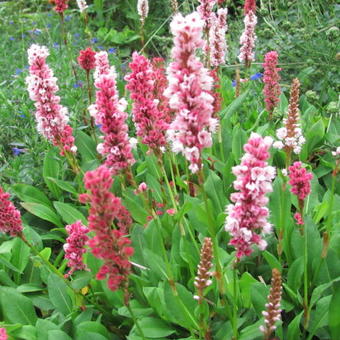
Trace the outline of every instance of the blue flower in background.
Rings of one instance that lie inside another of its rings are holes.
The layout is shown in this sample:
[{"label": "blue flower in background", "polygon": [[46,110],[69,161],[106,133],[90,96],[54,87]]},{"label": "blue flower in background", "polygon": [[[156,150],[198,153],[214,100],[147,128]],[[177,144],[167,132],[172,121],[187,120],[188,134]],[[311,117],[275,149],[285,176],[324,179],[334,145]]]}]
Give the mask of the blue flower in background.
[{"label": "blue flower in background", "polygon": [[59,43],[55,42],[54,41],[53,46],[54,48],[58,48],[60,46]]},{"label": "blue flower in background", "polygon": [[52,26],[53,25],[49,23],[45,26],[48,28],[51,28]]},{"label": "blue flower in background", "polygon": [[75,33],[74,36],[75,38],[79,38],[80,37],[80,33]]},{"label": "blue flower in background", "polygon": [[263,74],[258,72],[258,73],[255,74],[250,77],[250,80],[257,80],[263,77]]},{"label": "blue flower in background", "polygon": [[14,22],[15,21],[11,20],[10,19],[9,24],[14,24]]},{"label": "blue flower in background", "polygon": [[23,67],[26,69],[29,69],[29,65],[27,65]]},{"label": "blue flower in background", "polygon": [[117,53],[116,52],[116,48],[109,48],[108,51],[108,53],[113,54]]},{"label": "blue flower in background", "polygon": [[99,45],[96,47],[100,50],[103,50],[105,48],[103,46]]},{"label": "blue flower in background", "polygon": [[52,13],[50,13],[46,14],[50,17],[52,16]]},{"label": "blue flower in background", "polygon": [[102,126],[102,124],[96,124],[95,126],[100,129]]},{"label": "blue flower in background", "polygon": [[232,86],[235,87],[236,87],[236,80],[233,80],[232,82]]},{"label": "blue flower in background", "polygon": [[14,156],[16,156],[20,155],[20,154],[25,152],[25,150],[23,149],[21,149],[14,147],[13,146],[12,151]]},{"label": "blue flower in background", "polygon": [[65,18],[65,21],[68,22],[72,19],[72,16],[71,15],[67,15]]},{"label": "blue flower in background", "polygon": [[25,114],[24,114],[17,115],[21,118],[26,118],[26,115]]},{"label": "blue flower in background", "polygon": [[33,32],[35,35],[39,35],[43,32],[39,29],[34,29]]},{"label": "blue flower in background", "polygon": [[23,72],[23,70],[19,68],[16,68],[15,74],[18,75]]},{"label": "blue flower in background", "polygon": [[80,81],[79,81],[72,86],[75,88],[81,88],[83,85],[84,84]]},{"label": "blue flower in background", "polygon": [[98,38],[95,37],[91,39],[91,42],[94,44],[98,42],[99,41]]},{"label": "blue flower in background", "polygon": [[22,35],[23,40],[26,36],[26,34],[22,34]]},{"label": "blue flower in background", "polygon": [[9,38],[10,41],[14,41],[16,39],[12,36],[10,37]]}]

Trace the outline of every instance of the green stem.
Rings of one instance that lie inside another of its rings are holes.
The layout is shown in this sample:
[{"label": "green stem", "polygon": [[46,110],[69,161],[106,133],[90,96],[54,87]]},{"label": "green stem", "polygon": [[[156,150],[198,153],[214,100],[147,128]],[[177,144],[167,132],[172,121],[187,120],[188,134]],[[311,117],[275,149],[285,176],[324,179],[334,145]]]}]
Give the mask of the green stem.
[{"label": "green stem", "polygon": [[137,329],[138,329],[139,335],[141,336],[143,340],[147,340],[144,335],[142,328],[141,328],[137,318],[136,317],[130,305],[130,303],[129,302],[126,306],[129,311],[134,323],[135,324]]},{"label": "green stem", "polygon": [[233,317],[232,321],[233,333],[233,340],[237,340],[238,338],[237,316],[238,314],[238,306],[237,301],[238,301],[237,282],[237,267],[238,261],[236,257],[235,259],[233,269],[233,297],[234,301],[233,302]]},{"label": "green stem", "polygon": [[42,261],[50,270],[51,271],[61,278],[70,286],[70,285],[69,281],[65,279],[64,275],[53,265],[41,255],[41,254],[26,238],[23,234],[20,234],[19,236],[24,243],[30,248],[35,255],[39,257]]},{"label": "green stem", "polygon": [[[307,231],[305,223],[303,227],[304,233],[304,309],[305,315],[304,324],[304,328],[307,329],[309,322],[309,317],[308,298],[308,241],[307,236],[308,238]],[[301,214],[302,216],[302,211]]]}]

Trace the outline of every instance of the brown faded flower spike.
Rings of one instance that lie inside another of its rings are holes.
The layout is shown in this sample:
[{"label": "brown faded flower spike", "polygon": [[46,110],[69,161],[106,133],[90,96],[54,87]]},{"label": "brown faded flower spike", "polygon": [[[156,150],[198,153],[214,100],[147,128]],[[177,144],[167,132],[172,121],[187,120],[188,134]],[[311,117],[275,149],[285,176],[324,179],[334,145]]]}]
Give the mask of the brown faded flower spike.
[{"label": "brown faded flower spike", "polygon": [[261,312],[265,318],[265,326],[260,326],[260,330],[264,333],[264,339],[269,340],[272,333],[276,328],[275,323],[281,319],[281,312],[280,305],[282,288],[281,285],[281,274],[278,269],[274,268],[272,271],[272,276],[270,293],[268,297],[268,303],[264,306],[266,307],[266,311]]},{"label": "brown faded flower spike", "polygon": [[198,266],[198,270],[194,285],[196,286],[198,295],[195,295],[194,297],[200,304],[203,300],[203,292],[205,288],[209,286],[212,282],[210,278],[212,274],[211,274],[210,270],[212,266],[212,242],[211,238],[204,238],[204,243],[201,250],[200,258],[200,262]]}]

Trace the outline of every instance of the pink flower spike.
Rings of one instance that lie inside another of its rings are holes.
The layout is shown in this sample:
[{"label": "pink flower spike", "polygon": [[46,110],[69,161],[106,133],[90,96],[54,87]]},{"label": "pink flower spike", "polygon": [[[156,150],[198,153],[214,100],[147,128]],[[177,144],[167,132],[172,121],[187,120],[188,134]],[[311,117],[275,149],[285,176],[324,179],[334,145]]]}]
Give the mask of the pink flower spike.
[{"label": "pink flower spike", "polygon": [[60,14],[63,14],[66,9],[68,8],[68,4],[69,0],[53,0],[53,1],[55,4],[54,11]]},{"label": "pink flower spike", "polygon": [[103,134],[103,143],[98,144],[97,151],[102,155],[106,157],[105,164],[112,172],[115,175],[131,166],[135,161],[131,151],[132,147],[129,141],[128,132],[128,127],[126,123],[127,115],[125,111],[127,103],[124,99],[119,100],[116,82],[117,75],[113,66],[111,68],[108,62],[108,56],[106,52],[101,52],[96,54],[96,68],[94,73],[96,92],[96,103],[89,107],[90,115],[94,117],[96,123],[101,125],[101,130]]},{"label": "pink flower spike", "polygon": [[282,69],[277,67],[278,61],[278,53],[275,51],[270,51],[265,56],[265,61],[263,65],[264,69],[264,75],[263,79],[264,83],[264,88],[263,92],[265,97],[266,110],[271,114],[279,102],[279,98],[281,93],[279,82],[280,78],[279,71]]},{"label": "pink flower spike", "polygon": [[197,11],[204,22],[204,27],[207,29],[209,29],[211,24],[212,24],[213,14],[212,10],[215,4],[216,4],[216,0],[199,0],[200,5],[197,7]]},{"label": "pink flower spike", "polygon": [[300,225],[304,225],[304,222],[302,217],[300,213],[298,212],[294,214],[294,219],[295,219],[297,224]]},{"label": "pink flower spike", "polygon": [[252,11],[254,14],[256,10],[256,0],[245,0],[244,7],[244,11],[245,15],[249,13],[249,11]]},{"label": "pink flower spike", "polygon": [[166,112],[161,111],[159,107],[159,99],[155,96],[156,92],[156,84],[159,73],[155,71],[153,66],[148,59],[144,56],[134,52],[132,56],[132,61],[129,65],[132,72],[124,77],[127,82],[126,88],[130,91],[133,102],[133,106],[132,110],[133,114],[133,118],[137,132],[137,136],[142,137],[142,142],[159,153],[161,148],[167,145],[165,133],[167,131],[168,127]]},{"label": "pink flower spike", "polygon": [[8,336],[5,328],[0,328],[0,340],[7,340],[8,338]]},{"label": "pink flower spike", "polygon": [[87,71],[89,71],[95,68],[95,58],[96,52],[91,49],[91,47],[86,48],[88,49],[82,50],[81,50],[77,59],[78,62],[81,67],[82,68]]},{"label": "pink flower spike", "polygon": [[203,148],[210,147],[212,143],[212,134],[215,130],[217,126],[217,120],[212,117],[214,99],[211,95],[213,80],[208,71],[201,62],[195,55],[197,49],[203,47],[202,33],[203,23],[198,14],[195,12],[184,17],[180,13],[175,15],[171,24],[171,30],[174,37],[174,46],[172,50],[172,61],[167,69],[169,85],[164,94],[169,98],[169,102],[170,108],[176,112],[176,116],[174,120],[171,124],[168,131],[168,140],[172,142],[172,150],[177,153],[181,152],[190,163],[189,169],[194,173],[198,172],[202,166],[201,152]]},{"label": "pink flower spike", "polygon": [[217,18],[212,23],[209,32],[209,42],[210,62],[212,66],[216,67],[225,63],[226,54],[227,50],[226,37],[225,37],[227,29],[227,22],[226,24],[228,10],[226,8],[222,8],[217,11]]},{"label": "pink flower spike", "polygon": [[225,226],[225,230],[231,234],[232,238],[229,244],[236,248],[236,255],[239,259],[244,256],[249,256],[252,252],[251,246],[256,244],[262,250],[266,249],[267,242],[260,237],[271,232],[271,225],[267,220],[269,213],[267,206],[268,199],[265,195],[272,191],[272,181],[275,176],[275,168],[268,165],[267,160],[269,157],[269,149],[272,143],[272,139],[268,137],[263,138],[256,133],[252,133],[248,141],[244,146],[245,153],[241,160],[241,164],[237,166],[233,167],[232,171],[237,178],[234,182],[234,188],[239,191],[232,194],[230,200],[236,204],[231,204],[226,207],[227,217]]},{"label": "pink flower spike", "polygon": [[311,191],[311,187],[310,183],[313,177],[312,173],[308,173],[306,169],[302,167],[302,163],[300,162],[296,162],[291,166],[289,168],[289,179],[290,177],[289,183],[291,186],[291,192],[298,197],[299,202],[303,202],[305,198],[309,195]]},{"label": "pink flower spike", "polygon": [[[133,255],[133,250],[130,239],[126,235],[128,229],[132,223],[130,215],[126,208],[121,204],[121,200],[110,191],[113,181],[111,176],[111,172],[104,164],[95,170],[87,172],[84,177],[85,187],[89,192],[85,194],[81,194],[79,197],[80,202],[85,203],[90,203],[90,207],[88,221],[88,227],[90,231],[94,232],[95,236],[89,240],[88,244],[91,249],[94,256],[103,260],[104,263],[97,274],[97,280],[108,278],[108,286],[110,290],[114,291],[120,288],[127,288],[128,282],[128,276],[131,271],[131,264],[128,258]],[[113,221],[119,229],[112,229]]]},{"label": "pink flower spike", "polygon": [[254,11],[249,11],[245,16],[244,21],[245,29],[241,36],[240,41],[241,46],[240,51],[238,58],[239,58],[240,62],[244,62],[246,67],[250,67],[252,63],[255,59],[254,51],[256,38],[255,31],[255,27],[257,23],[257,18]]},{"label": "pink flower spike", "polygon": [[54,145],[59,147],[61,156],[68,152],[76,154],[77,148],[74,143],[74,138],[72,135],[72,128],[68,123],[69,119],[68,114],[68,110],[60,104],[60,97],[55,94],[59,89],[57,85],[57,78],[53,76],[53,72],[46,63],[46,59],[49,54],[48,48],[34,44],[28,49],[29,75],[26,79],[30,98],[35,102],[36,111],[35,116],[37,123],[37,129],[47,140],[51,141]]},{"label": "pink flower spike", "polygon": [[6,192],[0,187],[0,231],[4,233],[8,233],[13,237],[17,236],[22,233],[23,228],[21,219],[21,215],[14,205],[9,199],[10,198],[10,194]]},{"label": "pink flower spike", "polygon": [[68,261],[68,266],[70,270],[64,277],[68,277],[73,274],[74,271],[79,270],[86,270],[87,268],[83,261],[82,257],[86,250],[84,247],[88,240],[88,236],[86,235],[90,230],[80,222],[82,221],[78,221],[70,225],[67,225],[65,228],[69,235],[63,247],[65,252],[65,257]]}]

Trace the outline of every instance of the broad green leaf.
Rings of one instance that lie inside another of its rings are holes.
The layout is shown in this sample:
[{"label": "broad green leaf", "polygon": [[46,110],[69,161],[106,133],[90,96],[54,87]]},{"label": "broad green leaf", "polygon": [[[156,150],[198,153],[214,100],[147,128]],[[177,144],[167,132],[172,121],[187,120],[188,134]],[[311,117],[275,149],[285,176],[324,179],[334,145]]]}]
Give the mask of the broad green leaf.
[{"label": "broad green leaf", "polygon": [[60,170],[60,166],[58,161],[56,158],[55,150],[51,149],[45,156],[43,166],[43,177],[46,184],[49,189],[55,198],[59,198],[61,194],[61,191],[57,185],[49,179],[50,177],[54,178],[58,178]]},{"label": "broad green leaf", "polygon": [[340,286],[337,286],[337,287],[332,296],[329,307],[329,326],[332,337],[332,339],[340,339],[340,290]]},{"label": "broad green leaf", "polygon": [[48,332],[52,330],[59,330],[59,327],[54,323],[48,320],[44,319],[38,319],[36,324],[37,334],[38,340],[44,340],[48,338]]},{"label": "broad green leaf", "polygon": [[282,266],[279,260],[272,254],[267,251],[265,251],[262,253],[268,264],[270,265],[271,269],[277,268],[281,273],[282,271]]},{"label": "broad green leaf", "polygon": [[302,279],[303,274],[304,270],[304,257],[300,257],[294,261],[290,267],[288,271],[287,282],[288,286],[294,291],[295,291],[300,288],[301,285],[303,280]]},{"label": "broad green leaf", "polygon": [[55,274],[51,273],[48,278],[48,291],[50,299],[52,303],[59,312],[66,316],[70,314],[73,309],[73,305],[72,300],[70,296],[70,290],[63,279]]},{"label": "broad green leaf", "polygon": [[49,207],[53,207],[50,201],[46,195],[40,190],[30,185],[24,184],[16,184],[11,187],[11,189],[22,201],[27,202],[32,202],[41,204],[45,205]]},{"label": "broad green leaf", "polygon": [[28,211],[32,214],[41,218],[41,219],[46,220],[50,222],[59,227],[64,227],[64,226],[59,217],[53,210],[41,204],[37,203],[30,202],[21,203],[21,205]]},{"label": "broad green leaf", "polygon": [[48,179],[55,183],[59,188],[67,192],[69,192],[77,196],[78,196],[78,193],[72,182],[69,182],[57,179],[52,177],[48,177]]},{"label": "broad green leaf", "polygon": [[259,282],[256,282],[251,285],[251,300],[255,310],[257,314],[261,319],[262,315],[262,311],[265,309],[265,305],[267,301],[267,297],[269,292],[269,288],[265,285]]},{"label": "broad green leaf", "polygon": [[242,156],[244,152],[243,147],[246,142],[247,137],[245,131],[238,125],[236,125],[233,130],[232,135],[232,152],[234,156],[236,163],[239,163]]},{"label": "broad green leaf", "polygon": [[222,110],[221,115],[220,113],[221,120],[229,120],[231,116],[234,112],[236,112],[246,99],[248,95],[249,91],[250,90],[246,90],[246,91],[232,101],[226,109]]},{"label": "broad green leaf", "polygon": [[[109,338],[109,334],[106,328],[101,324],[97,322],[91,321],[87,321],[80,323],[76,328],[76,335],[79,336],[82,334],[94,333],[100,334],[104,339],[108,339]],[[90,336],[88,339],[92,339]]]},{"label": "broad green leaf", "polygon": [[87,225],[87,220],[81,212],[68,203],[64,203],[56,201],[57,202],[53,202],[53,204],[58,213],[67,224],[71,224],[79,220],[84,224]]},{"label": "broad green leaf", "polygon": [[316,309],[311,312],[310,320],[308,329],[309,333],[308,340],[312,339],[315,333],[318,329],[323,327],[327,325],[329,320],[328,318],[329,316],[329,307],[332,296],[327,296],[327,297],[321,298],[316,305]]},{"label": "broad green leaf", "polygon": [[17,272],[17,273],[21,273],[23,271],[21,271],[16,267],[9,261],[7,260],[5,256],[1,255],[0,256],[0,264],[4,265],[5,266],[11,270]]},{"label": "broad green leaf", "polygon": [[288,327],[287,340],[300,340],[300,336],[301,334],[300,329],[300,325],[301,319],[303,315],[303,312],[302,312],[296,316],[289,324]]},{"label": "broad green leaf", "polygon": [[176,332],[175,331],[175,330],[168,325],[167,323],[160,319],[152,317],[146,317],[139,320],[139,325],[143,332],[145,337],[150,338],[157,338],[166,337]]},{"label": "broad green leaf", "polygon": [[48,335],[47,340],[72,340],[72,338],[64,332],[60,330],[50,330],[49,332],[48,330]]},{"label": "broad green leaf", "polygon": [[12,288],[6,287],[0,287],[0,301],[2,309],[2,312],[6,321],[12,323],[20,323],[24,325],[35,325],[37,318],[33,305],[32,301],[27,297],[21,294]]},{"label": "broad green leaf", "polygon": [[223,182],[220,177],[216,175],[216,173],[210,170],[207,179],[206,179],[204,184],[204,188],[207,194],[212,200],[216,209],[217,213],[224,211],[224,207],[226,202],[226,199],[223,188]]},{"label": "broad green leaf", "polygon": [[[164,287],[164,300],[169,313],[172,319],[171,321],[186,328],[193,329],[199,329],[199,326],[193,314],[196,306],[196,300],[194,300],[192,293],[188,291],[185,287],[180,284],[176,283],[173,289],[168,282],[165,282]],[[176,291],[173,291],[175,287]]]},{"label": "broad green leaf", "polygon": [[82,161],[89,161],[93,160],[97,158],[96,144],[92,138],[82,131],[77,131],[75,134],[75,143],[82,158]]}]

